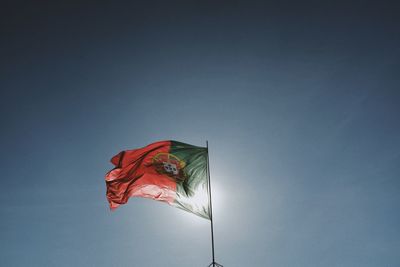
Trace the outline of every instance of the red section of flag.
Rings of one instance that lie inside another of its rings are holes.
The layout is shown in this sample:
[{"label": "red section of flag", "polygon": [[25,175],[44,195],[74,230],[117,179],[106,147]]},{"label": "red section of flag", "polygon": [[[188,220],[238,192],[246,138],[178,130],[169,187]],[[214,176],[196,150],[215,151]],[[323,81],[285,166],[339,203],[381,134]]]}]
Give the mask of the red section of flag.
[{"label": "red section of flag", "polygon": [[115,209],[120,205],[126,203],[130,197],[143,197],[166,202],[170,204],[174,202],[176,195],[176,182],[166,175],[158,172],[153,164],[153,157],[159,153],[167,153],[170,151],[171,141],[161,141],[149,145],[143,148],[132,150],[122,151],[110,160],[115,165],[114,169],[107,173],[106,177],[107,191],[107,198],[110,204],[110,209]]}]

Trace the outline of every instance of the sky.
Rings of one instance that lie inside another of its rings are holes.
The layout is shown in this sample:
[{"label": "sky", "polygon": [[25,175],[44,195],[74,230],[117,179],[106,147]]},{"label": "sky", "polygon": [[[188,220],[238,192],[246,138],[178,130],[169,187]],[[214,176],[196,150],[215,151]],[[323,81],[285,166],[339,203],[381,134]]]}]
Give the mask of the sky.
[{"label": "sky", "polygon": [[175,140],[199,146],[209,142],[213,202],[216,260],[226,267],[252,266],[263,267],[353,267],[400,266],[400,80],[400,44],[398,7],[394,1],[182,1],[4,1],[1,8],[0,75],[1,123],[0,140],[1,156],[0,217],[0,266],[21,267],[113,266],[120,267],[207,266],[211,261],[210,230],[209,221],[159,202],[136,197],[114,212],[110,212],[105,195],[104,174],[112,168],[110,158],[121,150],[137,148],[159,140]]}]

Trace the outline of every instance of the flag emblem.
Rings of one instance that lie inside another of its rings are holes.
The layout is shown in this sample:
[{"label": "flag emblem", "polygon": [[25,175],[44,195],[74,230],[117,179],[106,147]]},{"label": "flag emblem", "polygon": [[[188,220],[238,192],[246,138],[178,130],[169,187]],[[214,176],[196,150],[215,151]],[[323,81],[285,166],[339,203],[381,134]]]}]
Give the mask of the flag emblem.
[{"label": "flag emblem", "polygon": [[152,158],[152,163],[156,169],[158,173],[163,174],[165,174],[174,179],[177,181],[181,181],[181,182],[185,180],[185,174],[183,170],[186,164],[183,160],[180,159],[176,156],[169,153],[166,153],[162,152],[157,154]]}]

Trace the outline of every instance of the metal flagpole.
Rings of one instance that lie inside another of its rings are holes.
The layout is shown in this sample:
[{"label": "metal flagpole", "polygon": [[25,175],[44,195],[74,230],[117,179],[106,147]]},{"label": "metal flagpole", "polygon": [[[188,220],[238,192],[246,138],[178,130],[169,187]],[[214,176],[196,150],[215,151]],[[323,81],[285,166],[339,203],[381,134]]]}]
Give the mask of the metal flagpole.
[{"label": "metal flagpole", "polygon": [[207,267],[223,267],[223,266],[215,262],[214,240],[213,222],[212,203],[211,185],[210,172],[209,155],[208,144],[208,140],[206,141],[207,153],[207,172],[208,178],[209,204],[210,215],[211,227],[211,232],[212,252],[212,263]]}]

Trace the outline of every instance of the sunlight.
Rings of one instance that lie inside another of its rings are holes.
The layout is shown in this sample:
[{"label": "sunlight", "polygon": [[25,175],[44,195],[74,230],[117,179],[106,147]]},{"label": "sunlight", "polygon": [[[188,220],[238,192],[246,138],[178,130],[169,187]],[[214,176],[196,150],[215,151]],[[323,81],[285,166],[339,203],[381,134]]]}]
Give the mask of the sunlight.
[{"label": "sunlight", "polygon": [[212,201],[213,217],[216,218],[216,217],[221,218],[222,215],[223,217],[224,210],[223,212],[224,204],[224,197],[225,193],[222,186],[220,181],[218,181],[218,176],[211,181],[212,185]]}]

